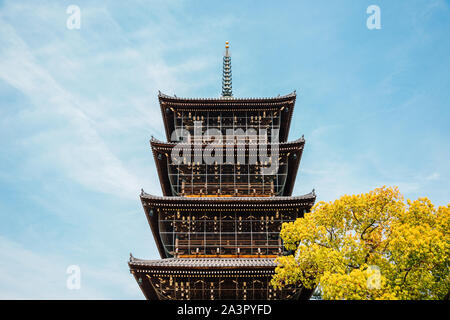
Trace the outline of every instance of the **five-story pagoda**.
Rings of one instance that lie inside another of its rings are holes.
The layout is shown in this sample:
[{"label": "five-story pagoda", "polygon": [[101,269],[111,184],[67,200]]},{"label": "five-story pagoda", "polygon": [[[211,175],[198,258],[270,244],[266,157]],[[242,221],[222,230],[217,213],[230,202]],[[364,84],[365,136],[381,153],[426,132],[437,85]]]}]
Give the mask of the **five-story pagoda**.
[{"label": "five-story pagoda", "polygon": [[165,128],[167,143],[153,138],[150,142],[160,181],[163,196],[153,196],[142,191],[140,198],[162,260],[144,260],[130,257],[129,268],[147,299],[199,299],[203,300],[214,299],[304,299],[310,297],[312,291],[301,287],[288,287],[276,291],[269,283],[276,267],[275,258],[285,253],[279,234],[283,222],[293,221],[310,210],[315,201],[315,192],[300,196],[291,196],[305,142],[303,137],[291,142],[287,140],[296,97],[296,93],[270,98],[236,98],[232,97],[231,60],[227,41],[223,62],[222,96],[218,98],[178,98],[159,93],[159,100]]}]

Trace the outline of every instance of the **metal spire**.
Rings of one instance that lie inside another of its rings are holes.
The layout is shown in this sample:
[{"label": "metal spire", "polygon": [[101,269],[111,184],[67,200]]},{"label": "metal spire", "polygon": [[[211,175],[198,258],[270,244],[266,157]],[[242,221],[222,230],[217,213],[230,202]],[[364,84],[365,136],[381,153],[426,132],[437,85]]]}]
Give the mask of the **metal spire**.
[{"label": "metal spire", "polygon": [[222,97],[232,97],[232,84],[231,63],[231,57],[229,54],[229,43],[230,42],[226,41],[225,49],[225,53],[223,57],[223,68],[222,89]]}]

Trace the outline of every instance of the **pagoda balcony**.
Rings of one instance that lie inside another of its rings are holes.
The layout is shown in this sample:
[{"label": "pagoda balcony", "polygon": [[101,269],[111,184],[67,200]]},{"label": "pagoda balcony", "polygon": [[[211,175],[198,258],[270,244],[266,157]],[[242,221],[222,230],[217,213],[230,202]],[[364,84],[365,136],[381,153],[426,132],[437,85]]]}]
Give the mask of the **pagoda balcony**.
[{"label": "pagoda balcony", "polygon": [[[184,143],[167,143],[154,139],[150,140],[163,194],[167,196],[220,197],[252,197],[259,196],[266,197],[291,195],[302,156],[305,140],[302,138],[295,141],[275,144],[268,144],[263,152],[266,157],[261,157],[261,146],[256,144],[236,145],[217,145],[213,147],[220,151],[223,161],[208,164],[203,161],[197,161],[198,155],[203,160],[202,154],[210,145],[205,144],[199,145]],[[180,154],[179,161],[174,161],[173,152],[175,147],[183,149],[184,154]],[[272,151],[276,146],[277,152],[272,156]],[[228,158],[231,153],[231,162]],[[276,156],[275,160],[271,160]]]},{"label": "pagoda balcony", "polygon": [[194,198],[190,197],[154,196],[142,192],[141,199],[145,213],[160,254],[162,258],[175,257],[195,257],[199,258],[218,257],[237,258],[241,257],[272,258],[284,254],[282,241],[279,235],[283,223],[292,222],[301,217],[310,210],[315,201],[315,196],[314,192],[302,196],[292,197],[204,197]]}]

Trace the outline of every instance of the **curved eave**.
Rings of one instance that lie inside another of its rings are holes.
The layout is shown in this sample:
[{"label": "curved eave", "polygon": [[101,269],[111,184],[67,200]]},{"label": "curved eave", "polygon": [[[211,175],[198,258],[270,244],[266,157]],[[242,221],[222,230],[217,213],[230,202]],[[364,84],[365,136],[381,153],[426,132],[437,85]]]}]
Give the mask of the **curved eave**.
[{"label": "curved eave", "polygon": [[142,292],[143,293],[146,300],[159,300],[159,297],[155,289],[150,282],[149,279],[146,279],[145,275],[140,272],[130,264],[130,261],[128,264],[130,269],[130,273],[132,273]]},{"label": "curved eave", "polygon": [[[189,145],[196,146],[192,143],[170,142],[165,142],[156,138],[152,137],[150,143],[152,150],[167,151],[171,151],[174,146],[178,145]],[[292,141],[286,142],[271,143],[267,145],[279,145],[280,151],[284,151],[303,148],[305,141],[304,137],[300,138]],[[258,143],[252,144],[244,144],[247,150],[248,146],[257,147]],[[212,144],[202,144],[202,149],[206,146]],[[227,144],[223,144],[223,147],[226,148]]]},{"label": "curved eave", "polygon": [[130,269],[139,270],[145,269],[156,270],[184,270],[188,271],[197,270],[228,270],[232,269],[239,271],[245,269],[258,270],[268,270],[273,271],[277,265],[273,259],[269,258],[170,258],[155,260],[145,260],[132,257],[129,262]]},{"label": "curved eave", "polygon": [[241,98],[228,97],[212,98],[183,98],[170,96],[159,92],[158,97],[166,135],[168,141],[170,142],[171,134],[174,130],[174,113],[179,110],[212,111],[238,111],[261,110],[280,110],[288,104],[289,108],[288,112],[281,113],[281,121],[285,124],[280,132],[280,141],[287,141],[292,117],[296,99],[296,91],[289,94],[277,97]]},{"label": "curved eave", "polygon": [[272,97],[253,97],[241,98],[231,97],[195,98],[191,98],[171,96],[163,93],[159,91],[158,95],[159,101],[174,102],[178,102],[194,104],[215,103],[237,103],[248,102],[252,103],[259,102],[283,102],[295,99],[296,95],[296,90],[290,93],[282,96]]},{"label": "curved eave", "polygon": [[304,195],[298,196],[286,196],[264,197],[191,197],[157,196],[145,193],[143,190],[140,196],[144,208],[153,208],[188,207],[217,209],[218,208],[240,208],[244,209],[249,207],[256,208],[271,208],[312,207],[316,199],[316,195],[314,191]]},{"label": "curved eave", "polygon": [[[276,264],[273,260],[262,258],[251,259],[241,258],[236,259],[212,258],[191,259],[187,258],[180,259],[174,258],[170,258],[159,260],[149,260],[137,259],[132,256],[128,264],[131,272],[134,276],[142,291],[147,300],[165,300],[168,298],[158,292],[157,288],[153,286],[151,278],[162,276],[160,275],[170,276],[174,275],[178,277],[202,277],[213,274],[213,276],[231,276],[236,275],[252,277],[272,277],[275,272]],[[296,300],[309,300],[313,292],[313,289],[307,289],[300,285],[299,290],[290,298]]]},{"label": "curved eave", "polygon": [[[178,144],[171,142],[164,142],[153,138],[150,142],[162,190],[164,196],[173,196],[168,174],[167,161],[173,148]],[[279,147],[279,151],[284,153],[288,152],[296,155],[295,157],[291,156],[289,158],[287,179],[282,196],[290,196],[292,193],[301,159],[305,143],[305,139],[303,137],[291,142],[284,142],[278,143]],[[252,146],[255,147],[258,145],[249,145],[245,145],[246,149]],[[227,148],[225,144],[223,148]],[[161,155],[159,160],[157,157]]]}]

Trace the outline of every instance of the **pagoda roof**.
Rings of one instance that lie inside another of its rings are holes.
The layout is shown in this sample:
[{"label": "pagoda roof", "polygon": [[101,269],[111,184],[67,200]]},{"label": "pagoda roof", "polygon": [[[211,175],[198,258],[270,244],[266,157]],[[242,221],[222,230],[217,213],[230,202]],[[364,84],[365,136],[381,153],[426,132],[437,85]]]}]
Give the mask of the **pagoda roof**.
[{"label": "pagoda roof", "polygon": [[[240,277],[251,278],[272,277],[278,264],[271,258],[170,258],[155,260],[136,259],[131,254],[128,264],[131,272],[138,283],[143,293],[147,299],[158,299],[163,300],[171,298],[157,286],[153,285],[151,279],[163,276],[169,276],[184,277],[188,278],[193,277],[197,279],[205,277]],[[290,288],[299,290],[294,290],[292,299],[308,299],[312,296],[313,289],[307,289],[302,286],[299,288]]]},{"label": "pagoda roof", "polygon": [[[174,147],[177,145],[191,145],[194,149],[197,145],[193,143],[175,142],[166,142],[153,137],[152,136],[150,143],[152,150],[170,151]],[[280,151],[297,150],[302,149],[305,143],[303,135],[302,137],[292,141],[284,142],[279,142],[269,143],[268,146],[273,145],[279,145]],[[232,146],[241,147],[240,149],[243,149],[242,146],[246,149],[249,147],[258,147],[259,144],[257,143],[246,143],[242,145],[238,144],[231,144]],[[208,145],[216,145],[213,143],[206,144],[204,143],[200,146],[204,147]],[[225,149],[228,145],[224,142],[223,146]]]},{"label": "pagoda roof", "polygon": [[198,207],[218,207],[231,207],[235,208],[252,206],[253,207],[287,207],[307,205],[313,205],[316,199],[316,195],[314,190],[307,194],[298,196],[294,196],[252,197],[213,197],[209,196],[201,197],[166,196],[158,196],[149,194],[142,190],[140,197],[144,206],[165,207],[187,207],[191,206]]},{"label": "pagoda roof", "polygon": [[[167,196],[174,196],[170,184],[167,163],[170,158],[170,151],[177,145],[183,145],[183,143],[168,142],[164,142],[154,138],[151,138],[150,142],[163,194]],[[304,136],[294,141],[288,142],[271,143],[267,146],[278,145],[280,154],[289,152],[297,154],[296,158],[289,157],[288,173],[286,183],[283,194],[284,197],[292,194],[293,189],[301,159],[305,142]],[[259,144],[254,144],[234,145],[237,151],[245,148],[247,150],[256,148]],[[185,144],[195,150],[196,144]],[[223,148],[226,149],[227,145],[223,143]],[[203,148],[206,145],[202,145]]]},{"label": "pagoda roof", "polygon": [[168,299],[159,288],[153,285],[151,279],[155,277],[167,276],[200,277],[212,277],[216,276],[235,277],[272,277],[275,271],[277,265],[273,259],[267,258],[168,258],[156,260],[152,260],[136,259],[131,254],[128,264],[131,272],[138,283],[143,293],[147,299]]},{"label": "pagoda roof", "polygon": [[273,270],[277,265],[273,258],[169,258],[154,260],[150,260],[138,259],[130,256],[129,267],[139,268],[146,267],[144,268],[161,269],[172,269],[205,270],[218,269],[222,270],[227,269],[251,269],[260,268]]},{"label": "pagoda roof", "polygon": [[216,104],[218,103],[226,105],[237,104],[242,105],[243,102],[247,102],[251,104],[257,104],[261,102],[265,104],[270,103],[277,103],[289,101],[295,101],[296,95],[296,90],[290,93],[285,95],[274,97],[249,97],[245,98],[229,97],[219,97],[197,98],[191,98],[172,96],[162,93],[159,90],[158,96],[159,100],[165,102],[179,103],[196,104],[204,105],[205,104]]},{"label": "pagoda roof", "polygon": [[170,96],[159,92],[158,97],[165,129],[167,140],[170,141],[172,132],[174,131],[174,113],[177,111],[220,111],[224,112],[231,111],[272,111],[281,110],[288,106],[290,107],[281,114],[281,121],[284,125],[283,130],[280,130],[280,140],[285,141],[288,139],[289,130],[296,99],[296,90],[286,95],[275,97],[262,97],[242,98],[228,97],[206,98],[183,98],[174,96]]}]

